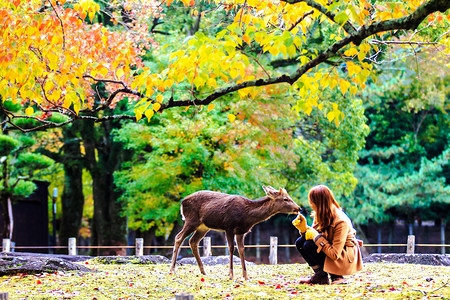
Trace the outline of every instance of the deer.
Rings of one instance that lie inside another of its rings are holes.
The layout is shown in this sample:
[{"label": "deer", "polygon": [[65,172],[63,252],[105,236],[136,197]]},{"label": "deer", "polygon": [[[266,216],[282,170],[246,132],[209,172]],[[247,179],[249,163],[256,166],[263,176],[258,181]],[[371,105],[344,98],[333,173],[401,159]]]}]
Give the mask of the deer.
[{"label": "deer", "polygon": [[281,188],[278,190],[270,186],[261,186],[267,195],[257,200],[251,200],[239,195],[232,195],[214,191],[206,190],[198,191],[185,197],[181,202],[181,215],[184,222],[183,228],[176,236],[173,251],[170,273],[174,274],[179,248],[187,237],[193,233],[192,237],[189,240],[189,244],[201,273],[206,275],[199,253],[198,244],[210,230],[220,231],[224,231],[227,239],[229,252],[229,278],[233,280],[233,255],[235,247],[234,241],[235,237],[241,262],[244,280],[248,280],[244,252],[245,247],[244,242],[245,235],[257,224],[268,219],[272,216],[279,213],[300,213],[300,208],[291,198],[285,189]]}]

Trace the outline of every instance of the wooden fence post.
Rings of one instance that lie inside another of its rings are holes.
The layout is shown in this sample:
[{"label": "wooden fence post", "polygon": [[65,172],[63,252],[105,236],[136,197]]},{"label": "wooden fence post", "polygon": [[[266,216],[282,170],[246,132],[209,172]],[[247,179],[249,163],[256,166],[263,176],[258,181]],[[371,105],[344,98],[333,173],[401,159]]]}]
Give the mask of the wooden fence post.
[{"label": "wooden fence post", "polygon": [[272,265],[276,265],[277,263],[277,251],[278,241],[278,237],[272,236],[270,238],[270,246],[269,263]]},{"label": "wooden fence post", "polygon": [[0,293],[0,300],[9,300],[9,294],[7,292],[4,292]]},{"label": "wooden fence post", "polygon": [[211,237],[204,237],[203,242],[203,248],[204,246],[203,252],[203,256],[206,257],[212,256],[211,241]]},{"label": "wooden fence post", "polygon": [[[258,226],[256,226],[256,245],[259,246],[260,244],[260,227]],[[257,262],[261,262],[261,251],[260,247],[257,247],[256,250],[256,260]]]},{"label": "wooden fence post", "polygon": [[408,235],[407,244],[407,254],[414,254],[415,248],[415,236],[413,235]]},{"label": "wooden fence post", "polygon": [[2,251],[5,252],[11,252],[11,243],[10,239],[3,239],[2,244]]},{"label": "wooden fence post", "polygon": [[194,295],[188,294],[183,294],[185,293],[181,294],[175,295],[175,299],[178,300],[192,300],[194,299]]},{"label": "wooden fence post", "polygon": [[[445,245],[445,226],[446,228],[445,220],[443,217],[441,220],[440,232],[441,240],[441,244],[444,245]],[[442,246],[441,249],[441,254],[446,254],[446,250],[444,246]]]},{"label": "wooden fence post", "polygon": [[144,239],[142,238],[136,238],[135,241],[135,255],[138,256],[143,256],[144,244]]},{"label": "wooden fence post", "polygon": [[77,255],[76,240],[76,238],[72,237],[74,238],[69,238],[68,241],[68,254],[71,255]]}]

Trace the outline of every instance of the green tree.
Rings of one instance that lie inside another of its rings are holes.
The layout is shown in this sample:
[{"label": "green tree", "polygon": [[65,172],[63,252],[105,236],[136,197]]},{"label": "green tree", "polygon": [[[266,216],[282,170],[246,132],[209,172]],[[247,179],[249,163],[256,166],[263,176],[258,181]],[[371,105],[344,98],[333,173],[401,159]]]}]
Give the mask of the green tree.
[{"label": "green tree", "polygon": [[[355,174],[359,181],[348,210],[356,217],[355,222],[363,224],[372,221],[378,223],[395,220],[399,218],[411,223],[415,220],[429,220],[448,219],[447,209],[450,205],[449,158],[450,120],[448,116],[450,94],[449,83],[450,78],[448,66],[437,58],[433,50],[407,57],[400,51],[393,52],[386,60],[392,61],[389,68],[382,70],[377,84],[371,85],[367,92],[367,114],[371,131],[367,139],[367,148],[360,153],[361,158]],[[429,63],[415,64],[418,60]],[[400,56],[404,56],[404,61],[398,60]],[[413,69],[406,67],[413,65]]]},{"label": "green tree", "polygon": [[16,138],[8,135],[0,134],[0,162],[1,166],[0,181],[0,201],[2,209],[2,217],[3,221],[2,228],[2,237],[11,239],[13,228],[12,202],[18,199],[24,198],[30,195],[36,189],[36,185],[30,180],[38,178],[40,170],[50,167],[53,163],[53,161],[39,154],[29,152],[29,148],[33,145],[33,141],[30,137],[20,136]]}]

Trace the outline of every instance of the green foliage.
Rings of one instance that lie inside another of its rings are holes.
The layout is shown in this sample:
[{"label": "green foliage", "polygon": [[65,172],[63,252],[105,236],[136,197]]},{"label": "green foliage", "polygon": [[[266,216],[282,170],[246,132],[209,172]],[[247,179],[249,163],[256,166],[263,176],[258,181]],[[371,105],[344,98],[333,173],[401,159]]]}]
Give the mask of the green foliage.
[{"label": "green foliage", "polygon": [[25,198],[29,196],[33,193],[36,188],[36,184],[35,184],[31,181],[27,181],[21,180],[13,187],[12,194],[17,198]]},{"label": "green foliage", "polygon": [[[359,179],[359,183],[349,201],[348,212],[356,223],[381,222],[401,218],[411,222],[415,219],[432,220],[443,218],[449,220],[446,212],[450,206],[449,156],[450,150],[450,119],[448,115],[450,94],[448,68],[443,64],[423,64],[420,68],[408,69],[407,63],[413,60],[406,59],[406,64],[398,61],[392,65],[392,69],[383,70],[378,79],[378,84],[369,86],[366,92],[366,110],[371,131],[367,141],[367,148],[360,153],[361,158],[354,174]],[[433,52],[417,54],[425,61],[426,55],[433,60]]]},{"label": "green foliage", "polygon": [[146,230],[154,226],[160,229],[159,234],[163,234],[165,229],[170,227],[179,217],[179,202],[184,196],[202,189],[210,189],[230,193],[238,193],[254,199],[263,195],[262,184],[282,185],[283,179],[279,173],[273,173],[272,168],[276,169],[282,159],[281,154],[267,153],[270,149],[257,149],[257,143],[251,142],[252,138],[259,134],[258,129],[245,122],[236,121],[239,125],[234,126],[228,121],[226,113],[212,111],[206,114],[194,115],[191,119],[174,110],[161,119],[159,124],[148,126],[132,123],[117,132],[116,138],[125,144],[127,148],[136,152],[135,158],[132,162],[124,164],[123,169],[115,174],[115,184],[125,192],[121,200],[126,202],[126,215],[128,216],[130,228]]},{"label": "green foliage", "polygon": [[0,201],[6,201],[7,198],[15,199],[29,196],[37,186],[30,181],[37,171],[48,168],[53,165],[53,160],[42,155],[30,152],[30,147],[34,145],[34,141],[30,136],[24,135],[20,135],[16,138],[8,135],[0,135],[0,155],[3,154],[4,159],[2,159],[1,164],[2,171],[0,177]]},{"label": "green foliage", "polygon": [[[298,137],[294,141],[294,151],[300,159],[296,167],[288,176],[290,180],[288,184],[291,189],[296,189],[302,200],[302,204],[307,205],[307,193],[312,186],[319,184],[326,184],[331,188],[337,197],[350,194],[356,185],[357,181],[353,173],[358,157],[358,151],[364,147],[365,138],[369,131],[367,127],[361,100],[353,100],[335,95],[330,95],[330,98],[341,106],[347,108],[343,110],[344,116],[339,126],[330,122],[326,117],[327,112],[331,110],[331,104],[322,111],[314,109],[310,116],[302,115],[304,119],[296,128]],[[345,207],[347,203],[340,203]]]},{"label": "green foliage", "polygon": [[17,157],[17,161],[14,166],[15,168],[20,169],[20,172],[25,174],[29,174],[36,170],[44,169],[50,167],[54,162],[53,160],[47,157],[40,154],[32,153],[22,153]]},{"label": "green foliage", "polygon": [[[43,116],[39,113],[35,113],[31,116],[34,118],[23,117],[25,118],[15,118],[13,121],[14,124],[19,127],[25,129],[29,129],[34,128],[42,124],[39,120]],[[63,123],[69,120],[69,119],[70,118],[65,115],[58,113],[53,113],[45,117],[46,121],[56,123],[56,124]]]},{"label": "green foliage", "polygon": [[0,134],[0,157],[9,155],[21,145],[20,141],[12,137],[6,135]]},{"label": "green foliage", "polygon": [[15,102],[8,100],[4,101],[3,101],[2,105],[4,109],[6,109],[8,111],[17,112],[21,110],[22,109],[22,105],[18,102]]}]

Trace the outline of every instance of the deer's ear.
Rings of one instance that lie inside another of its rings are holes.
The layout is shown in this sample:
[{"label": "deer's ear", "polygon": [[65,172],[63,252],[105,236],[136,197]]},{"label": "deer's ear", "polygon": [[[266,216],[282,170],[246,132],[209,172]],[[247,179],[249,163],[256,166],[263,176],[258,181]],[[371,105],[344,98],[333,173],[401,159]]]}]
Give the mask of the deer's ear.
[{"label": "deer's ear", "polygon": [[278,192],[277,190],[270,186],[262,186],[264,190],[265,191],[267,196],[272,197],[270,198],[274,197],[274,194]]}]

